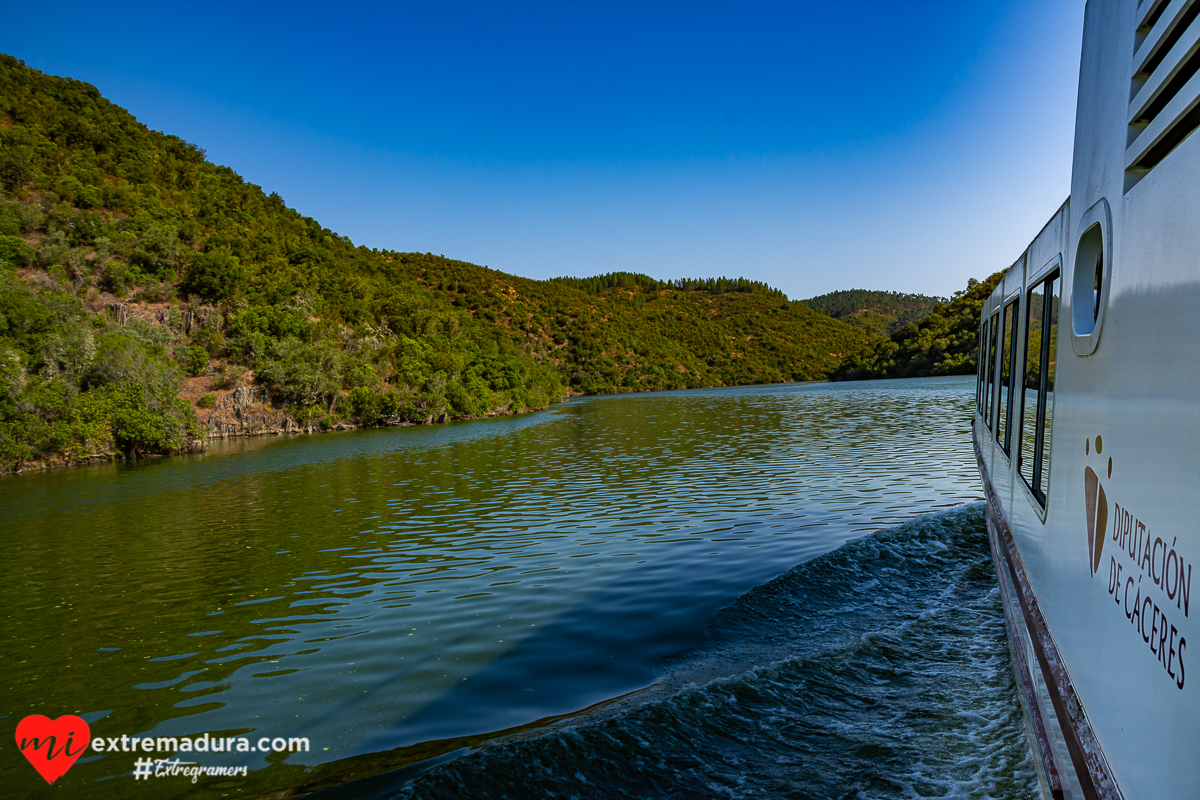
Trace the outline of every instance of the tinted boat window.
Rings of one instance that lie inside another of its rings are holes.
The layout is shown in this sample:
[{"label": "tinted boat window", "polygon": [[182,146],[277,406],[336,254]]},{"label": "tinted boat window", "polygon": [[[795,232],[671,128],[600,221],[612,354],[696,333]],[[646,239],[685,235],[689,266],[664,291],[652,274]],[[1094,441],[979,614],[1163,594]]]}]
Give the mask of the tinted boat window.
[{"label": "tinted boat window", "polygon": [[981,325],[979,337],[977,357],[977,410],[982,415],[984,411],[984,387],[986,383],[986,347],[989,326],[986,318]]},{"label": "tinted boat window", "polygon": [[1045,399],[1039,410],[1039,441],[1037,447],[1037,454],[1039,461],[1037,484],[1044,499],[1048,495],[1050,468],[1052,422],[1053,418],[1056,364],[1059,323],[1059,303],[1062,283],[1057,274],[1045,281],[1047,299],[1046,303],[1044,359],[1046,364]]},{"label": "tinted boat window", "polygon": [[998,375],[999,413],[996,430],[997,441],[1005,453],[1011,455],[1014,386],[1017,362],[1014,357],[1017,344],[1019,302],[1015,300],[1004,307],[1000,364]]},{"label": "tinted boat window", "polygon": [[997,332],[999,324],[999,316],[998,312],[992,315],[990,322],[987,348],[986,367],[985,401],[986,405],[984,413],[987,426],[991,430],[993,423],[993,396]]},{"label": "tinted boat window", "polygon": [[1037,486],[1035,478],[1037,431],[1039,420],[1038,407],[1042,384],[1044,362],[1043,357],[1043,339],[1045,304],[1045,283],[1039,283],[1028,292],[1026,307],[1026,326],[1025,361],[1022,385],[1021,422],[1019,465],[1020,476],[1030,488]]},{"label": "tinted boat window", "polygon": [[1026,334],[1021,406],[1019,474],[1040,504],[1045,505],[1048,490],[1058,326],[1058,312],[1061,283],[1057,272],[1031,288],[1027,294],[1026,313]]}]

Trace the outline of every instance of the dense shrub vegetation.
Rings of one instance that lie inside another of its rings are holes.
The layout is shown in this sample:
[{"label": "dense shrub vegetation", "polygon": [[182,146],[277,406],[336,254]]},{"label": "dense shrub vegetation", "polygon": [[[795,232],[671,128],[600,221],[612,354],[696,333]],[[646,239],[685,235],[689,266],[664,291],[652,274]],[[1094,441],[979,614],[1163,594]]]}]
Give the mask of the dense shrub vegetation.
[{"label": "dense shrub vegetation", "polygon": [[[300,419],[343,417],[370,423],[382,418],[425,419],[435,412],[464,417],[494,410],[545,406],[564,392],[558,372],[533,360],[502,328],[477,323],[466,310],[438,300],[396,259],[358,247],[285,206],[279,198],[206,161],[202,150],[171,136],[151,132],[85,83],[43,75],[6,56],[0,58],[0,283],[0,460],[6,468],[50,456],[70,458],[105,452],[166,452],[184,447],[199,434],[193,408],[176,398],[183,378],[208,373],[210,360],[222,367],[213,384],[221,389],[253,377]],[[114,309],[134,317],[119,325]]]},{"label": "dense shrub vegetation", "polygon": [[931,312],[936,306],[948,302],[945,298],[895,292],[853,289],[833,292],[802,301],[806,304],[831,316],[883,336],[889,336],[908,324],[918,322]]},{"label": "dense shrub vegetation", "polygon": [[874,337],[829,318],[760,283],[744,280],[681,281],[663,282],[631,273],[615,273],[594,278],[532,281],[461,262],[412,254],[387,254],[411,265],[417,278],[436,296],[522,337],[528,351],[541,362],[554,365],[574,392],[593,393],[702,387],[824,378],[848,353],[866,351]]},{"label": "dense shrub vegetation", "polygon": [[966,289],[956,292],[950,301],[936,306],[917,323],[910,323],[899,329],[888,339],[877,342],[872,349],[849,354],[832,377],[843,380],[941,375],[972,374],[976,372],[979,320],[983,305],[1003,276],[1003,271],[994,274],[982,282],[970,278]]},{"label": "dense shrub vegetation", "polygon": [[0,270],[0,464],[11,467],[53,452],[71,460],[115,452],[137,454],[181,449],[199,435],[187,403],[177,398],[178,368],[172,356],[172,337],[144,323],[120,326],[98,315],[85,314],[78,300],[66,293],[48,290],[33,293],[15,279],[11,270]]},{"label": "dense shrub vegetation", "polygon": [[673,289],[681,291],[700,291],[712,294],[743,293],[762,294],[782,300],[786,298],[783,292],[764,283],[743,278],[680,279],[671,281],[660,281],[642,274],[623,272],[616,272],[588,278],[559,277],[551,280],[595,295],[602,295],[606,290],[619,289],[639,291],[652,291],[664,289]]},{"label": "dense shrub vegetation", "polygon": [[206,161],[204,151],[174,136],[151,131],[86,83],[44,74],[0,54],[0,468],[100,454],[168,452],[187,447],[201,434],[196,411],[218,405],[218,393],[253,381],[301,424],[374,423],[469,417],[545,406],[569,392],[598,393],[821,378],[848,357],[867,358],[875,337],[787,299],[769,286],[738,278],[664,282],[620,271],[595,278],[531,281],[440,256],[371,250],[352,243],[225,168]]}]

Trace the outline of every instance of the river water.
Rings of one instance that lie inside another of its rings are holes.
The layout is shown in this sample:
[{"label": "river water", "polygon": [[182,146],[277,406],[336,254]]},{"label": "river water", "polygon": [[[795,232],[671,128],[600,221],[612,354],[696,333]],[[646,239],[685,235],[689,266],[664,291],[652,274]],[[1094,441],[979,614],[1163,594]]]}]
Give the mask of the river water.
[{"label": "river water", "polygon": [[[796,384],[580,399],[525,416],[432,426],[218,442],[205,454],[6,478],[0,484],[5,736],[28,714],[81,715],[96,737],[308,737],[308,753],[196,753],[184,761],[249,767],[247,777],[133,779],[135,753],[86,753],[54,788],[79,797],[256,797],[286,789],[329,797],[1029,797],[1037,788],[1017,702],[986,537],[969,431],[974,378],[935,378],[846,384]],[[42,780],[10,744],[1,755],[5,794],[46,791]]]}]

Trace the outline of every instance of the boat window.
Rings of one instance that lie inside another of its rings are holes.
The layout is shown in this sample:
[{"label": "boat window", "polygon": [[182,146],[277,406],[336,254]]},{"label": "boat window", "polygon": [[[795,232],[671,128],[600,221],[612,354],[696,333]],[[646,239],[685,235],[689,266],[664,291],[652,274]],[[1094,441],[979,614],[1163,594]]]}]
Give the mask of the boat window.
[{"label": "boat window", "polygon": [[1073,325],[1076,336],[1086,336],[1096,330],[1099,321],[1102,304],[1106,264],[1105,264],[1102,226],[1096,223],[1081,236],[1076,259],[1073,299],[1074,309]]},{"label": "boat window", "polygon": [[1046,341],[1044,346],[1045,372],[1044,390],[1045,400],[1039,405],[1039,418],[1037,451],[1038,465],[1037,484],[1044,499],[1048,495],[1050,468],[1052,422],[1053,416],[1059,320],[1059,305],[1062,283],[1057,274],[1045,282],[1047,295],[1045,323]]},{"label": "boat window", "polygon": [[990,430],[993,425],[993,397],[997,335],[999,323],[999,312],[993,313],[990,321],[987,345],[985,392],[985,404],[984,415],[986,424]]},{"label": "boat window", "polygon": [[986,347],[989,326],[987,318],[982,323],[980,330],[977,355],[977,410],[982,416],[984,412],[984,387],[986,383]]},{"label": "boat window", "polygon": [[1107,200],[1101,198],[1081,216],[1079,224],[1081,230],[1075,250],[1074,265],[1068,268],[1071,272],[1071,285],[1062,287],[1063,292],[1071,292],[1070,311],[1070,333],[1067,337],[1075,354],[1084,357],[1094,354],[1098,345],[1107,307],[1111,302],[1110,292],[1114,266],[1111,230],[1111,213]]},{"label": "boat window", "polygon": [[1017,362],[1014,356],[1017,345],[1019,300],[1014,300],[1005,306],[1004,310],[999,371],[998,375],[999,409],[996,429],[996,439],[1005,453],[1011,455],[1013,403]]},{"label": "boat window", "polygon": [[1032,488],[1037,485],[1035,479],[1037,429],[1039,420],[1038,408],[1044,365],[1042,347],[1044,327],[1045,297],[1046,286],[1044,282],[1040,282],[1029,290],[1026,305],[1026,326],[1025,359],[1022,387],[1022,408],[1019,456],[1019,473],[1027,485]]},{"label": "boat window", "polygon": [[1061,282],[1057,271],[1028,290],[1026,305],[1026,329],[1024,367],[1023,371],[1018,472],[1039,503],[1045,507],[1048,491],[1058,327],[1058,316]]}]

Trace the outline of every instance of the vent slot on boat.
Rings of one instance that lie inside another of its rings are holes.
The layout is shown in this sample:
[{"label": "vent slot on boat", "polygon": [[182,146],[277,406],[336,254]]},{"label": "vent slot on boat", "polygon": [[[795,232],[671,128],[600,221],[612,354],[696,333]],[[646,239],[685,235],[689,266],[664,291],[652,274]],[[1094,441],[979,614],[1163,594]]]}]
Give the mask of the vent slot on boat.
[{"label": "vent slot on boat", "polygon": [[1142,0],[1139,4],[1138,13],[1142,20],[1138,24],[1135,50],[1139,47],[1147,34],[1156,24],[1169,4],[1169,0],[1155,0],[1149,3]]},{"label": "vent slot on boat", "polygon": [[1132,70],[1128,124],[1125,190],[1129,190],[1147,174],[1200,125],[1200,29],[1200,23],[1195,22],[1200,13],[1200,0],[1145,0],[1138,12],[1138,24]]}]

